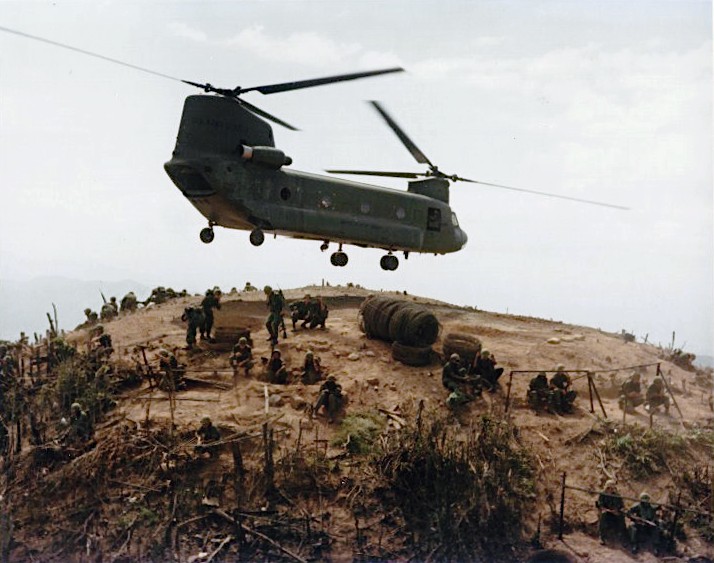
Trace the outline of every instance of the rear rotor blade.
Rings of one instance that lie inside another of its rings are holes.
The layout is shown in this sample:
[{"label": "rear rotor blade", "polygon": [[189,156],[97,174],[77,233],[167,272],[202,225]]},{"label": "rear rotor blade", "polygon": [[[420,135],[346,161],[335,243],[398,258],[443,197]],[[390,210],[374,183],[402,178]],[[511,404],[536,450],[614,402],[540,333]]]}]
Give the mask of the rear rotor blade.
[{"label": "rear rotor blade", "polygon": [[276,117],[245,101],[241,99],[236,98],[236,101],[245,107],[251,112],[256,114],[282,126],[294,131],[298,131],[299,129]]},{"label": "rear rotor blade", "polygon": [[630,208],[622,206],[568,196],[545,192],[538,191],[491,183],[483,182],[454,176],[449,178],[455,181],[461,181],[483,185],[516,191],[528,193],[550,197],[567,200],[583,203],[607,207],[624,210],[629,210]]},{"label": "rear rotor blade", "polygon": [[405,71],[400,67],[394,67],[394,68],[339,75],[321,78],[298,81],[240,89],[238,94],[256,90],[263,94],[270,94],[318,86],[333,83],[363,78],[385,74]]},{"label": "rear rotor blade", "polygon": [[377,101],[369,101],[380,114],[389,126],[395,133],[415,159],[420,163],[427,164],[432,168],[434,168],[434,166],[419,148],[414,143]]},{"label": "rear rotor blade", "polygon": [[407,178],[414,179],[426,175],[421,173],[399,172],[364,171],[352,170],[335,170],[331,169],[324,172],[335,174],[367,175],[370,176],[392,177],[401,178]]}]

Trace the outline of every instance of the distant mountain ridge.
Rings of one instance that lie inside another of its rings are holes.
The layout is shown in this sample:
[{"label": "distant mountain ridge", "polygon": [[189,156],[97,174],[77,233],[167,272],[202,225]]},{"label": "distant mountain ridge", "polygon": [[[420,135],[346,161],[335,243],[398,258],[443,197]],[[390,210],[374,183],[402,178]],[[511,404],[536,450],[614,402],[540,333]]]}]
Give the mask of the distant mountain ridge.
[{"label": "distant mountain ridge", "polygon": [[134,291],[139,299],[144,299],[149,295],[151,288],[144,284],[131,280],[111,281],[90,280],[80,280],[62,277],[46,276],[25,281],[7,280],[0,280],[0,339],[13,341],[18,339],[21,331],[31,335],[35,332],[43,333],[49,326],[46,314],[53,314],[52,303],[56,306],[60,329],[71,330],[86,319],[83,312],[86,307],[98,312],[103,303],[101,293],[108,299],[115,295],[119,301],[128,291]]}]

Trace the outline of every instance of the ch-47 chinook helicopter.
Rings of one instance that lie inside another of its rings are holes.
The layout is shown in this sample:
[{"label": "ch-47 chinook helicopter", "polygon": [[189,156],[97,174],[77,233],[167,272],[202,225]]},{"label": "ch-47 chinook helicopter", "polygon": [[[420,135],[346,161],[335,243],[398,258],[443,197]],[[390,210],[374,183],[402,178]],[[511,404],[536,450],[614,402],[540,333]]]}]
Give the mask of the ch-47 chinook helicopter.
[{"label": "ch-47 chinook helicopter", "polygon": [[417,147],[378,103],[371,103],[419,163],[429,165],[424,173],[345,170],[327,170],[332,173],[410,178],[407,191],[353,182],[291,169],[292,159],[275,146],[272,128],[266,120],[294,130],[293,126],[245,101],[239,96],[252,91],[270,94],[403,71],[393,68],[255,87],[227,89],[180,79],[61,43],[0,27],[1,30],[201,88],[206,93],[186,98],[172,159],[164,164],[166,172],[179,190],[208,221],[208,226],[200,231],[200,240],[212,243],[216,226],[250,231],[249,241],[257,247],[264,243],[266,233],[319,241],[324,252],[334,243],[338,249],[330,255],[330,262],[336,266],[345,266],[349,260],[342,245],[377,248],[386,251],[379,262],[383,270],[396,270],[399,262],[394,252],[403,252],[405,259],[412,252],[442,254],[458,251],[466,244],[467,238],[449,204],[449,182],[461,181],[482,184],[611,207],[615,206],[587,200],[480,182],[442,173]]}]

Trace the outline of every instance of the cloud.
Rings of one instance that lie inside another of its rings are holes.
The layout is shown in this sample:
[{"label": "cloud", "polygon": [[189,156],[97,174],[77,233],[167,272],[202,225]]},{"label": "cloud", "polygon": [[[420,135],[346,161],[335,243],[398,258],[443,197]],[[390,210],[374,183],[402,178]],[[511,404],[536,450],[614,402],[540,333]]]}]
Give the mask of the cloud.
[{"label": "cloud", "polygon": [[191,27],[187,24],[180,22],[172,22],[167,25],[170,32],[179,37],[185,38],[197,42],[207,42],[208,38],[207,34],[200,30]]}]

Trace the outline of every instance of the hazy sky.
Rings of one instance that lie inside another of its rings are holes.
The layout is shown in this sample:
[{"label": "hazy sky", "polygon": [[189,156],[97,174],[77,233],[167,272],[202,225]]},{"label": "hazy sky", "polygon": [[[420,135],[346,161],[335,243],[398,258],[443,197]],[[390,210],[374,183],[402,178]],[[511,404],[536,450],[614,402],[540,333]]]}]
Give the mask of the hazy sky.
[{"label": "hazy sky", "polygon": [[[206,221],[175,188],[161,167],[171,157],[184,97],[198,92],[186,85],[0,32],[0,279],[21,280],[48,274],[91,280],[133,279],[148,284],[200,290],[216,284],[228,288],[246,283],[290,287],[327,280],[333,284],[351,282],[378,289],[398,289],[490,310],[551,318],[616,331],[623,328],[665,343],[675,329],[678,343],[697,353],[713,353],[714,243],[712,188],[712,15],[709,1],[668,0],[458,1],[201,1],[147,2],[0,2],[0,25],[66,43],[172,76],[226,87],[260,85],[402,64],[407,73],[275,95],[247,94],[245,99],[303,129],[296,133],[274,126],[277,146],[294,158],[293,168],[319,173],[324,167],[423,171],[364,100],[379,99],[427,156],[444,171],[475,179],[625,205],[633,209],[620,211],[466,184],[453,185],[451,203],[470,239],[464,251],[448,256],[411,256],[393,273],[379,269],[381,251],[346,248],[351,260],[346,268],[333,268],[317,242],[268,238],[262,248],[251,247],[246,232],[217,229],[215,242],[205,246],[197,236]],[[376,180],[378,184],[405,189],[406,181]]]}]

